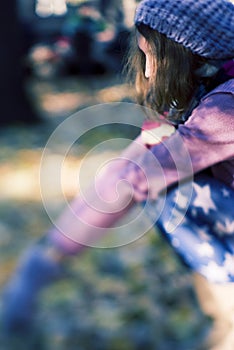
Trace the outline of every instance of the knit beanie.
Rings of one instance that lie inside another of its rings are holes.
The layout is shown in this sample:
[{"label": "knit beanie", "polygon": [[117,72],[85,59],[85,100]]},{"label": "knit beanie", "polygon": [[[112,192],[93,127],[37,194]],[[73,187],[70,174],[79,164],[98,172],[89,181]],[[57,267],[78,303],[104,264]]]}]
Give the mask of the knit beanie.
[{"label": "knit beanie", "polygon": [[135,17],[135,24],[144,24],[157,31],[165,35],[169,38],[189,49],[194,53],[207,58],[214,59],[223,59],[234,58],[234,4],[229,0],[142,0],[137,7]]}]

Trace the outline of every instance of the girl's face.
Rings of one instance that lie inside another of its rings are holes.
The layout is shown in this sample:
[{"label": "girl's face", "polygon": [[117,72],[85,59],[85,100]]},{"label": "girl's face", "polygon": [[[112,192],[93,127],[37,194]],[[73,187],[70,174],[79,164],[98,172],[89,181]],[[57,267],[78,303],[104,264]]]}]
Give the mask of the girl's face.
[{"label": "girl's face", "polygon": [[139,49],[144,53],[145,57],[145,78],[149,79],[152,76],[153,72],[153,63],[152,52],[151,54],[149,45],[144,36],[137,32],[137,40]]}]

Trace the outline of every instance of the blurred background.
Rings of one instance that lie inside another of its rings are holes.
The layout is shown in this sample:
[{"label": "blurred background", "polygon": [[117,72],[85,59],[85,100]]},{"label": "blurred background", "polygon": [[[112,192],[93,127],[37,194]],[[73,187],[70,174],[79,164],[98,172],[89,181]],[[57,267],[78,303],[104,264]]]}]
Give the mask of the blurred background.
[{"label": "blurred background", "polygon": [[[1,3],[0,20],[0,41],[1,45],[0,66],[0,258],[0,285],[1,291],[16,265],[18,258],[26,247],[50,228],[51,223],[43,206],[40,191],[39,175],[41,155],[50,135],[60,123],[75,112],[96,104],[115,102],[132,102],[135,94],[126,83],[122,73],[123,61],[127,51],[136,3],[135,0],[95,0],[91,1],[77,0],[8,0]],[[209,323],[200,312],[193,292],[190,275],[160,236],[153,230],[133,243],[116,249],[88,249],[82,258],[76,257],[70,263],[71,276],[44,290],[39,301],[40,308],[37,316],[38,332],[34,339],[12,339],[6,343],[0,324],[0,349],[89,350],[169,350],[173,349],[188,350],[197,348],[207,328]],[[83,137],[79,154],[70,152],[66,160],[64,190],[67,197],[72,199],[74,192],[71,179],[85,154],[97,144],[108,138],[123,137],[132,138],[136,136],[132,128],[111,128],[107,126],[94,131]],[[51,185],[51,195],[54,207],[59,208],[60,204]],[[100,155],[95,161],[100,161]]]}]

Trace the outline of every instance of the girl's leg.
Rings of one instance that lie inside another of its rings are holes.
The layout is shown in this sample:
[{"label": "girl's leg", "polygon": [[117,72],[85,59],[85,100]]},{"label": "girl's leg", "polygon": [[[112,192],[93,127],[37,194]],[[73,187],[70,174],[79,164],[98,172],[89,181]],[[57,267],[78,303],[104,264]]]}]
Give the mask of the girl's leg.
[{"label": "girl's leg", "polygon": [[211,331],[204,345],[204,349],[217,350],[234,350],[234,283],[228,283],[224,285],[216,284],[210,282],[199,274],[195,273],[193,276],[193,278],[196,294],[202,310],[205,314],[213,319],[213,326]]}]

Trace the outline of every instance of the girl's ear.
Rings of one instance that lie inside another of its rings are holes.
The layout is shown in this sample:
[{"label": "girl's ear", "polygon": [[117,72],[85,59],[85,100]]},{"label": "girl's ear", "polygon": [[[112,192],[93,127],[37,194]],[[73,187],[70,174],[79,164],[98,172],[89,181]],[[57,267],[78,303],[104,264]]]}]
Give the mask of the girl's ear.
[{"label": "girl's ear", "polygon": [[143,35],[138,32],[137,33],[137,41],[139,49],[144,53],[145,57],[145,78],[147,78],[147,79],[151,77],[153,72],[153,62],[152,55],[150,49],[149,44]]}]

